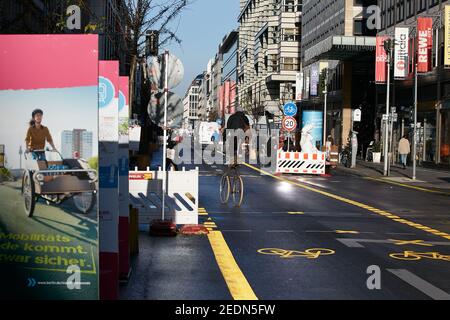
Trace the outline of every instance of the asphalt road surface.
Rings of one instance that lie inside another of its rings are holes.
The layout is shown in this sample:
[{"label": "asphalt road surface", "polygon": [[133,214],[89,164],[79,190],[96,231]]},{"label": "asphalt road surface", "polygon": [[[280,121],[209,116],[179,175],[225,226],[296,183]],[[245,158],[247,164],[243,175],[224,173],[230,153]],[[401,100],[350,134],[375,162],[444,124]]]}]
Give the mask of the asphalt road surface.
[{"label": "asphalt road surface", "polygon": [[141,254],[133,263],[133,275],[128,285],[121,288],[122,299],[389,299],[450,299],[450,196],[411,189],[370,180],[338,171],[330,177],[283,175],[277,176],[263,174],[260,168],[244,165],[240,168],[245,184],[244,202],[241,208],[220,204],[218,188],[223,165],[201,165],[200,170],[200,205],[203,209],[200,221],[211,229],[209,236],[179,237],[171,239],[151,238],[141,233]]}]

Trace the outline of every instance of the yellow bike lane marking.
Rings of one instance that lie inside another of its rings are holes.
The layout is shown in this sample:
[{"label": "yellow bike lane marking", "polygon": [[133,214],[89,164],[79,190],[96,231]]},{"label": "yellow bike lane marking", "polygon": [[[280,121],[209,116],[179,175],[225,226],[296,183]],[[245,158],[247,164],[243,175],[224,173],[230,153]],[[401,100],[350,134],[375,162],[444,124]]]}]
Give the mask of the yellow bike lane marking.
[{"label": "yellow bike lane marking", "polygon": [[379,209],[369,205],[337,195],[332,193],[301,184],[279,176],[276,176],[264,170],[255,167],[246,163],[242,163],[249,168],[280,181],[281,181],[297,186],[306,190],[311,191],[336,200],[361,208],[385,217],[399,223],[404,224],[416,229],[421,230],[434,235],[450,240],[450,234],[423,225],[400,217],[394,214],[384,210]]},{"label": "yellow bike lane marking", "polygon": [[234,300],[258,300],[258,299],[245,276],[241,270],[223,236],[222,232],[216,229],[218,228],[212,218],[210,218],[205,208],[201,208],[202,215],[208,217],[203,224],[208,230],[209,232],[207,236],[215,257],[217,263],[231,295]]},{"label": "yellow bike lane marking", "polygon": [[450,193],[443,192],[443,191],[434,190],[422,187],[409,185],[399,182],[389,180],[385,179],[370,177],[362,177],[364,178],[362,179],[375,181],[383,183],[390,184],[420,191],[430,193],[438,194],[446,196],[450,196]]}]

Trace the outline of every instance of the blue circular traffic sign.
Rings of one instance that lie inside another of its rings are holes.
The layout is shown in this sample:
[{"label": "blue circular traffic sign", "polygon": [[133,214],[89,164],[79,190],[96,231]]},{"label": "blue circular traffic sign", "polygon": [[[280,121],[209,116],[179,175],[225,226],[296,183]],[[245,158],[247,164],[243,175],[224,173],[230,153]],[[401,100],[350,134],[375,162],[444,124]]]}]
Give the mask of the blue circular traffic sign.
[{"label": "blue circular traffic sign", "polygon": [[284,105],[283,109],[284,113],[285,116],[289,117],[293,117],[297,114],[298,110],[296,104],[291,102]]}]

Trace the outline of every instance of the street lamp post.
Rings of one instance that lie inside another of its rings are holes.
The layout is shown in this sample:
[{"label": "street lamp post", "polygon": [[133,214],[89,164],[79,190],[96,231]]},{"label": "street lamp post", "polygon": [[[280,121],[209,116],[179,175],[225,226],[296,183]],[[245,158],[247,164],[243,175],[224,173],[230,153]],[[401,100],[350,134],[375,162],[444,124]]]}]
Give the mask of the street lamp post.
[{"label": "street lamp post", "polygon": [[163,151],[163,175],[162,198],[162,220],[165,221],[165,202],[167,178],[167,174],[166,169],[167,165],[166,161],[167,153],[167,129],[168,95],[169,90],[168,85],[169,69],[168,71],[169,65],[169,51],[165,51],[164,58],[165,59],[164,66],[164,95],[165,99],[164,104],[164,118]]}]

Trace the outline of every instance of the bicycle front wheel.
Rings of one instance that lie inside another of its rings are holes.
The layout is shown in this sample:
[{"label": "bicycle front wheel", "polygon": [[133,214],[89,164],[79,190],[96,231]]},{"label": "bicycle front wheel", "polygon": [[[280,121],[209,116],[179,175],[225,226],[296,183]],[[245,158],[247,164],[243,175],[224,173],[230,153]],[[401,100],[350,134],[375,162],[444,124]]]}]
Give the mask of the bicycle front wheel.
[{"label": "bicycle front wheel", "polygon": [[238,174],[238,176],[233,177],[233,184],[232,189],[234,206],[239,207],[242,205],[243,200],[244,186],[242,178]]},{"label": "bicycle front wheel", "polygon": [[221,179],[220,186],[220,199],[222,204],[226,204],[229,200],[230,194],[230,179],[228,175],[223,175]]}]

